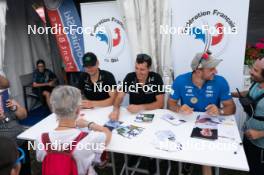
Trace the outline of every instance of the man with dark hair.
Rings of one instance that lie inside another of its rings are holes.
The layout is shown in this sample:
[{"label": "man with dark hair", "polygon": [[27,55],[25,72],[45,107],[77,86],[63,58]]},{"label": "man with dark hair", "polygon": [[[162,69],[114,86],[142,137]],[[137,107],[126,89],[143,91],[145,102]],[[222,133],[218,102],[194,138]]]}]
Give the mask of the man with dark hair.
[{"label": "man with dark hair", "polygon": [[[191,64],[192,72],[184,74],[178,76],[173,83],[171,95],[168,101],[168,105],[171,110],[176,112],[191,113],[194,111],[205,112],[212,116],[225,115],[230,115],[235,113],[235,105],[233,101],[230,93],[229,86],[227,82],[224,77],[216,75],[217,72],[216,67],[222,60],[216,59],[210,55],[206,53],[197,53],[193,60]],[[180,104],[177,103],[180,101]]]},{"label": "man with dark hair", "polygon": [[[264,58],[257,59],[250,71],[251,78],[254,82],[251,87],[248,91],[241,92],[242,96],[251,98],[255,103],[253,111],[252,110],[253,114],[248,114],[247,119],[244,126],[244,138],[243,143],[248,161],[251,175],[262,175],[264,171],[264,94]],[[239,93],[232,93],[232,96],[239,97]]]},{"label": "man with dark hair", "polygon": [[[129,95],[129,105],[126,109],[132,113],[137,113],[146,110],[151,110],[163,108],[164,102],[163,80],[159,74],[154,72],[150,71],[152,60],[150,56],[146,54],[138,54],[136,60],[135,68],[135,72],[132,72],[126,75],[122,85],[122,91],[118,91],[118,94],[115,100],[113,110],[109,116],[111,120],[119,120],[120,106],[127,92]],[[150,174],[154,174],[156,170],[156,165],[155,159],[149,159],[148,162],[148,169]],[[130,156],[128,161],[129,166],[135,165],[138,158],[137,156]]]},{"label": "man with dark hair", "polygon": [[44,60],[39,59],[36,63],[36,68],[34,72],[33,73],[33,85],[32,83],[33,88],[33,92],[41,97],[45,97],[45,101],[49,108],[50,110],[50,94],[55,86],[55,84],[57,80],[56,76],[51,70],[47,69]]},{"label": "man with dark hair", "polygon": [[[186,73],[178,76],[174,81],[172,87],[172,91],[169,99],[168,100],[168,108],[175,112],[179,112],[185,114],[191,114],[193,111],[204,112],[212,116],[225,115],[230,115],[235,113],[235,105],[232,99],[227,81],[221,76],[216,75],[217,72],[216,67],[222,60],[213,58],[209,52],[203,53],[197,53],[193,59],[191,64],[192,72]],[[208,175],[212,174],[211,167],[203,166],[203,174]],[[184,174],[188,174],[187,170]]]},{"label": "man with dark hair", "polygon": [[116,82],[114,77],[112,73],[108,72],[109,71],[99,69],[99,62],[96,55],[91,52],[89,52],[83,55],[83,62],[84,72],[81,74],[78,86],[82,93],[85,98],[85,99],[82,100],[82,108],[87,108],[102,107],[114,105],[113,104],[116,92],[115,88],[116,86]]},{"label": "man with dark hair", "polygon": [[163,81],[160,75],[157,73],[150,71],[150,69],[152,62],[151,57],[145,54],[138,54],[137,57],[135,67],[135,72],[132,72],[126,75],[122,85],[123,85],[122,91],[118,92],[118,94],[115,100],[113,112],[110,115],[110,119],[114,120],[118,120],[119,114],[120,106],[126,93],[130,94],[129,95],[129,104],[130,104],[127,108],[129,112],[136,113],[145,110],[152,110],[162,108],[164,104],[164,91],[158,91],[162,89],[163,85]]}]

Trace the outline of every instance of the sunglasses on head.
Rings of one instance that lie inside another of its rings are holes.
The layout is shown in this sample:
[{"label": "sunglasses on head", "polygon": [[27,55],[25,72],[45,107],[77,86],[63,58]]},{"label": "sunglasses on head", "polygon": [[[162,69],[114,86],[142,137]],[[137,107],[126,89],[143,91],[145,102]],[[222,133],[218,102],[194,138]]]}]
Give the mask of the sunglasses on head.
[{"label": "sunglasses on head", "polygon": [[204,53],[203,54],[199,60],[198,64],[195,70],[197,70],[198,69],[200,65],[203,60],[207,60],[212,53],[208,50],[209,51],[207,51]]}]

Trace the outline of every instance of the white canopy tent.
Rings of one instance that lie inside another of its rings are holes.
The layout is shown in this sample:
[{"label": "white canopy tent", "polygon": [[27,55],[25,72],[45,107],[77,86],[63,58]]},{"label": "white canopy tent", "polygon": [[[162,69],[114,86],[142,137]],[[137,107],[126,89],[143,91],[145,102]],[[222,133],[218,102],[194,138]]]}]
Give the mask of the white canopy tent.
[{"label": "white canopy tent", "polygon": [[[22,103],[22,91],[19,76],[33,71],[36,60],[41,59],[45,60],[48,68],[52,69],[62,79],[61,67],[62,63],[54,38],[51,36],[35,34],[28,35],[27,30],[28,25],[44,26],[41,19],[31,6],[35,3],[42,3],[42,0],[21,0],[19,1],[13,0],[6,1],[1,1],[3,5],[1,9],[1,13],[6,13],[6,28],[4,27],[5,21],[5,14],[1,15],[1,26],[7,30],[5,31],[1,29],[1,59],[4,66],[0,65],[4,70],[11,84],[11,88],[12,96]],[[152,56],[154,62],[152,69],[159,72],[169,78],[172,65],[170,58],[170,35],[160,35],[160,25],[170,24],[171,20],[171,16],[168,5],[168,0],[158,0],[154,1],[150,0],[145,1],[135,0],[132,1],[128,0],[120,1],[119,2],[121,10],[123,13],[130,44],[132,47],[133,58],[136,58],[136,54],[143,52]],[[6,12],[5,8],[7,4],[8,9]]]},{"label": "white canopy tent", "polygon": [[1,30],[0,35],[0,68],[2,72],[3,64],[4,56],[5,40],[5,28],[6,22],[5,18],[6,14],[6,2],[1,0],[0,3],[0,32]]},{"label": "white canopy tent", "polygon": [[[12,86],[10,88],[12,96],[17,99],[20,103],[23,103],[23,99],[21,84],[19,78],[19,76],[33,71],[36,60],[40,59],[44,59],[48,68],[52,69],[61,80],[62,78],[62,74],[61,70],[62,60],[59,54],[55,40],[52,35],[27,35],[27,25],[33,25],[42,26],[43,24],[40,18],[31,6],[35,3],[42,3],[42,0],[7,0],[9,1],[0,0],[0,69],[3,69]],[[117,0],[122,13],[132,52],[132,58],[136,59],[136,54],[144,52],[152,56],[154,62],[152,69],[162,74],[166,84],[170,84],[172,80],[173,70],[173,66],[170,53],[171,45],[171,34],[161,35],[160,32],[160,25],[171,25],[172,17],[171,11],[169,5],[169,0]],[[79,0],[78,3],[83,1]]]},{"label": "white canopy tent", "polygon": [[[0,17],[1,21],[6,21],[6,25],[5,30],[2,30],[2,22],[1,23],[1,36],[4,36],[4,38],[1,37],[1,46],[0,50],[2,63],[1,68],[3,68],[6,75],[10,82],[11,96],[23,104],[23,97],[21,84],[19,76],[27,73],[31,73],[34,69],[36,60],[41,59],[45,60],[46,64],[48,68],[54,70],[57,76],[61,77],[61,60],[59,55],[57,51],[56,45],[52,37],[47,35],[32,34],[28,35],[27,30],[28,25],[35,25],[39,26],[43,25],[42,21],[32,7],[33,3],[40,3],[42,0],[22,0],[18,1],[14,0],[9,0],[5,2],[7,3],[2,2],[7,5],[6,15]],[[1,13],[6,12],[5,11],[1,4]],[[4,48],[2,42],[5,43]]]}]

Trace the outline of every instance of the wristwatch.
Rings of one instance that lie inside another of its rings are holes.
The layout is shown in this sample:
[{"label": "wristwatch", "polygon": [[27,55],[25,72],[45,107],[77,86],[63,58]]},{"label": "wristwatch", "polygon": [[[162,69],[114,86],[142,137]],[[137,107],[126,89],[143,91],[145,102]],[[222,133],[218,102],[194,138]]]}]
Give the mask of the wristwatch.
[{"label": "wristwatch", "polygon": [[9,109],[13,112],[16,112],[17,110],[17,105],[15,105],[11,108]]},{"label": "wristwatch", "polygon": [[87,126],[89,130],[90,128],[91,130],[91,125],[95,123],[93,122],[89,122]]}]

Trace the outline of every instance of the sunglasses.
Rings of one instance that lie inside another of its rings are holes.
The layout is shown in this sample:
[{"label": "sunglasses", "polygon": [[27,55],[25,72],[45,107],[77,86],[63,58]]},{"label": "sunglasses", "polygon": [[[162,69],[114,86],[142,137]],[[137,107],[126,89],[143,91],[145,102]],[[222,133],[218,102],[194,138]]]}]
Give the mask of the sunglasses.
[{"label": "sunglasses", "polygon": [[196,71],[198,69],[200,65],[203,60],[208,60],[208,59],[211,54],[211,52],[209,50],[203,54],[199,60],[198,64],[195,69]]}]

